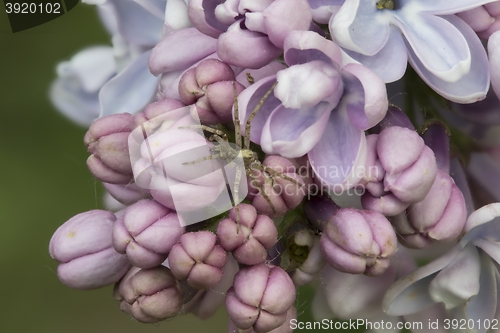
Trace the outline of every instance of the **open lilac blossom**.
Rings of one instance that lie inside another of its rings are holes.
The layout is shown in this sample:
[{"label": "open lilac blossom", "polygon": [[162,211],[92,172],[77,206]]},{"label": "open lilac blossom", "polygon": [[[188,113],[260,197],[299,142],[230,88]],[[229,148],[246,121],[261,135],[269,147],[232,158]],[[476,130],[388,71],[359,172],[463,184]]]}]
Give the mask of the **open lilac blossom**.
[{"label": "open lilac blossom", "polygon": [[285,271],[279,267],[263,264],[246,267],[240,270],[235,276],[234,285],[228,292],[226,298],[226,306],[230,319],[236,327],[244,330],[252,328],[257,332],[268,332],[282,325],[285,321],[287,317],[287,313],[292,306],[295,299],[295,288],[292,281]]},{"label": "open lilac blossom", "polygon": [[[267,154],[276,154],[289,158],[299,157],[307,154],[316,176],[326,184],[342,187],[351,187],[357,184],[361,178],[366,158],[366,144],[364,130],[373,126],[383,118],[387,109],[387,102],[384,85],[376,75],[366,68],[358,64],[341,65],[341,51],[335,44],[313,32],[303,31],[294,31],[285,39],[284,61],[291,67],[278,72],[277,75],[260,80],[242,92],[239,98],[240,117],[246,120],[258,102],[276,81],[278,82],[273,94],[268,97],[253,120],[251,131],[251,140],[260,145]],[[283,121],[287,121],[287,126],[283,126]]]},{"label": "open lilac blossom", "polygon": [[314,21],[323,24],[328,24],[332,16],[336,14],[344,2],[346,0],[308,0],[310,7],[312,15]]},{"label": "open lilac blossom", "polygon": [[91,125],[84,138],[84,142],[90,155],[87,161],[87,165],[94,176],[98,179],[105,182],[115,184],[128,184],[132,179],[132,168],[130,164],[128,138],[133,128],[133,116],[127,113],[108,116],[97,120]]},{"label": "open lilac blossom", "polygon": [[67,286],[77,289],[94,289],[113,284],[122,278],[130,267],[130,264],[125,256],[116,252],[112,245],[112,232],[116,217],[112,212],[100,210],[92,210],[75,216],[59,227],[52,237],[49,246],[49,251],[52,258],[60,262],[57,271],[59,279]]},{"label": "open lilac blossom", "polygon": [[217,238],[220,244],[226,251],[231,251],[237,262],[249,265],[254,265],[265,261],[268,255],[267,250],[277,243],[278,237],[276,228],[272,219],[265,215],[257,214],[257,210],[252,205],[244,204],[239,205],[239,225],[236,221],[236,213],[234,207],[230,212],[229,217],[221,221],[217,228]]},{"label": "open lilac blossom", "polygon": [[184,232],[184,228],[180,224],[179,219],[176,213],[153,200],[144,199],[127,207],[123,216],[116,221],[113,231],[113,246],[117,252],[126,254],[132,265],[141,268],[152,268],[160,265],[167,257],[171,249],[177,243]]},{"label": "open lilac blossom", "polygon": [[396,253],[397,243],[396,235],[389,221],[380,213],[373,211],[345,208],[338,211],[330,220],[325,227],[321,240],[321,250],[327,262],[335,268],[346,273],[357,274],[363,273],[367,275],[377,276],[383,274],[385,270],[389,267],[391,257]]},{"label": "open lilac blossom", "polygon": [[168,268],[163,266],[159,266],[151,269],[141,269],[133,267],[121,281],[115,285],[114,292],[115,299],[119,301],[121,310],[129,314],[137,320],[146,323],[153,323],[170,318],[174,317],[179,314],[182,306],[183,296],[179,282],[174,277]]},{"label": "open lilac blossom", "polygon": [[[418,269],[409,275],[399,280],[388,290],[383,302],[384,312],[395,315],[404,315],[417,312],[435,303],[442,302],[452,317],[457,319],[490,320],[494,318],[498,307],[498,293],[497,286],[499,273],[498,268],[498,237],[500,209],[500,203],[492,203],[477,210],[468,217],[465,228],[465,233],[459,243],[447,254]],[[482,333],[486,331],[485,327],[477,327],[476,331]]]},{"label": "open lilac blossom", "polygon": [[187,105],[194,104],[197,106],[191,110],[196,110],[198,118],[202,124],[213,125],[213,124],[226,123],[232,121],[232,109],[234,101],[234,85],[238,95],[244,88],[241,84],[235,81],[235,73],[229,65],[216,59],[205,59],[199,63],[196,67],[190,69],[184,73],[179,82],[179,93],[182,102]]},{"label": "open lilac blossom", "polygon": [[175,277],[181,280],[186,280],[190,286],[200,289],[207,289],[218,283],[221,279],[223,274],[222,269],[225,265],[227,261],[227,253],[220,245],[216,244],[216,235],[208,231],[201,231],[182,234],[180,241],[173,247],[168,258],[170,267]]},{"label": "open lilac blossom", "polygon": [[[90,125],[92,121],[100,117],[117,113],[136,113],[148,104],[154,96],[159,79],[152,75],[148,70],[147,63],[151,48],[159,42],[163,33],[190,26],[190,22],[187,18],[187,5],[173,5],[180,0],[171,1],[161,0],[154,1],[149,4],[142,1],[98,1],[86,0],[87,3],[97,5],[99,13],[105,27],[112,36],[113,48],[103,47],[83,50],[69,62],[60,64],[58,71],[59,79],[54,83],[51,93],[51,98],[56,106],[71,119],[82,125]],[[169,12],[176,12],[165,15],[165,9]]]},{"label": "open lilac blossom", "polygon": [[217,53],[222,60],[230,64],[247,68],[259,68],[269,63],[282,53],[285,36],[293,30],[309,30],[312,18],[307,0],[275,0],[258,2],[241,0],[236,1],[228,0],[191,0],[189,4],[189,16],[195,27],[202,32],[218,39],[217,46]]},{"label": "open lilac blossom", "polygon": [[432,2],[416,0],[398,1],[347,0],[329,22],[330,32],[334,40],[352,57],[374,71],[386,82],[392,82],[401,78],[406,70],[407,60],[427,84],[438,93],[450,100],[461,103],[471,103],[484,98],[489,87],[489,72],[487,68],[487,56],[478,37],[466,23],[453,14],[471,9],[496,0],[436,1]]}]

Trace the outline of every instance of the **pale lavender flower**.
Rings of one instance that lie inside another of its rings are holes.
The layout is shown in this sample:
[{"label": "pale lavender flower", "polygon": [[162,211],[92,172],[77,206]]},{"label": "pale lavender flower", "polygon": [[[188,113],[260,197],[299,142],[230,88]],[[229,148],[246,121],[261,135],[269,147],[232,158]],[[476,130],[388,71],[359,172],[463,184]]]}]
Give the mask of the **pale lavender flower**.
[{"label": "pale lavender flower", "polygon": [[116,217],[112,212],[100,210],[93,210],[74,216],[58,228],[50,240],[49,250],[51,257],[61,263],[57,270],[58,276],[62,283],[72,288],[79,289],[93,289],[110,285],[121,279],[130,268],[130,264],[125,256],[116,252],[112,245],[112,232]]},{"label": "pale lavender flower", "polygon": [[56,106],[67,116],[81,125],[88,125],[97,118],[118,113],[137,113],[153,99],[159,80],[148,71],[147,62],[151,50],[160,40],[162,35],[191,25],[187,16],[187,4],[182,0],[123,1],[116,0],[98,1],[86,0],[87,3],[96,5],[104,25],[112,36],[113,47],[97,47],[83,50],[69,62],[61,63],[58,67],[59,78],[54,84],[51,91],[51,98]]},{"label": "pale lavender flower", "polygon": [[488,89],[489,81],[489,72],[487,66],[487,56],[477,35],[465,22],[453,14],[471,9],[496,0],[425,1],[419,0],[386,1],[366,0],[347,0],[329,22],[330,31],[333,38],[350,56],[373,70],[386,82],[392,82],[401,78],[405,71],[408,60],[416,71],[429,86],[447,99],[461,103],[470,103],[483,99]]},{"label": "pale lavender flower", "polygon": [[311,24],[312,17],[306,0],[274,0],[270,1],[228,0],[191,0],[189,4],[189,16],[194,26],[203,33],[218,39],[217,46],[217,53],[222,60],[230,64],[247,68],[259,68],[268,64],[282,53],[284,40],[288,33],[294,30],[308,30]]},{"label": "pale lavender flower", "polygon": [[[498,308],[498,262],[499,254],[498,243],[500,207],[500,203],[492,203],[477,210],[468,217],[465,228],[465,234],[455,248],[445,255],[418,269],[409,275],[399,280],[388,290],[383,302],[384,311],[393,315],[404,315],[417,312],[435,303],[442,302],[452,317],[458,319],[468,319],[483,322],[494,318]],[[484,325],[475,327],[476,332],[482,333],[487,330]]]},{"label": "pale lavender flower", "polygon": [[[289,158],[299,157],[307,154],[316,176],[327,185],[343,187],[351,187],[357,184],[363,175],[358,169],[364,168],[366,157],[366,143],[364,130],[372,127],[384,117],[388,105],[385,86],[377,76],[364,66],[355,63],[341,67],[341,51],[335,44],[313,32],[303,31],[294,31],[285,39],[285,61],[290,67],[280,71],[276,75],[260,80],[242,92],[239,97],[240,118],[246,120],[257,103],[276,81],[279,81],[273,93],[266,100],[252,122],[251,140],[260,145],[267,154],[276,154]],[[242,132],[245,127],[242,121]]]}]

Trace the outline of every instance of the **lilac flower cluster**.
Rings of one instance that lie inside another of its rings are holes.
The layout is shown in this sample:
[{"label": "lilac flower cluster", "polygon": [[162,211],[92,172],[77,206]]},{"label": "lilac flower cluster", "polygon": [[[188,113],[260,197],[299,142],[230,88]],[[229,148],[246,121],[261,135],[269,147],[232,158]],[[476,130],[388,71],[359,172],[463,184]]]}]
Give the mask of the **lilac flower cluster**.
[{"label": "lilac flower cluster", "polygon": [[[316,318],[384,320],[393,323],[428,318],[466,320],[470,330],[486,332],[485,320],[499,319],[500,211],[500,148],[500,23],[500,0],[196,0],[86,0],[96,5],[114,46],[89,48],[57,67],[59,76],[50,92],[55,105],[73,120],[89,127],[83,141],[89,152],[88,169],[106,187],[109,210],[93,210],[73,216],[54,233],[49,246],[50,255],[59,262],[58,278],[74,289],[92,289],[114,284],[114,295],[122,310],[140,322],[153,323],[190,312],[205,320],[224,304],[229,315],[228,332],[292,332],[290,321],[297,318],[296,288],[319,280],[312,310]],[[429,263],[417,268],[416,258]]]}]

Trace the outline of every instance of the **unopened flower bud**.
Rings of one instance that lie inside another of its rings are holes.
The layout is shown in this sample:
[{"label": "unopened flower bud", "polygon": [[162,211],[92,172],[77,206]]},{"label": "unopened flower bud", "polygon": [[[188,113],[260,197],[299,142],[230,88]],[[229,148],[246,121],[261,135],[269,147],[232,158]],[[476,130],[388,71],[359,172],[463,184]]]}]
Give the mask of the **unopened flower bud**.
[{"label": "unopened flower bud", "polygon": [[295,299],[295,287],[291,279],[285,271],[279,267],[267,265],[263,263],[256,265],[243,268],[236,274],[233,287],[228,292],[226,298],[226,308],[231,320],[238,329],[248,329],[252,328],[256,332],[267,332],[279,327],[285,323],[287,317],[287,313],[292,306]]},{"label": "unopened flower bud", "polygon": [[[289,333],[293,332],[293,327],[292,329],[291,321],[297,318],[297,314],[296,310],[294,306],[291,306],[287,312],[286,318],[284,323],[280,326],[270,331],[267,331],[267,333]],[[241,329],[236,326],[231,320],[229,320],[228,327],[228,333],[256,333],[260,332],[253,329],[254,328],[245,329]]]},{"label": "unopened flower bud", "polygon": [[195,111],[201,122],[209,125],[213,124],[226,123],[232,121],[232,107],[234,103],[234,88],[235,86],[238,94],[244,90],[244,86],[235,81],[235,74],[229,65],[217,59],[205,59],[199,63],[196,67],[190,69],[184,73],[179,82],[179,94],[183,103],[187,105],[196,104]]},{"label": "unopened flower bud", "polygon": [[392,226],[388,220],[381,214],[375,211],[359,210],[349,208],[345,208],[338,211],[325,227],[321,239],[321,249],[328,263],[340,271],[353,274],[363,274],[375,276],[381,275],[389,265],[391,257],[396,253],[397,245],[397,238]]},{"label": "unopened flower bud", "polygon": [[132,264],[137,267],[144,268],[151,268],[160,265],[167,257],[173,246],[177,243],[184,232],[184,228],[181,226],[176,212],[167,208],[155,201],[144,199],[132,205],[127,208],[123,217],[118,219],[113,230],[113,246],[117,252],[126,254]]},{"label": "unopened flower bud", "polygon": [[303,178],[297,174],[295,165],[289,160],[280,156],[268,156],[262,164],[266,167],[263,171],[258,169],[253,169],[255,180],[250,181],[249,188],[259,190],[252,201],[252,205],[256,208],[259,213],[265,214],[272,218],[284,215],[290,209],[296,208],[302,201],[307,190]]},{"label": "unopened flower bud", "polygon": [[126,256],[117,253],[112,246],[112,232],[116,217],[112,212],[101,210],[92,210],[75,216],[59,227],[50,240],[49,250],[51,257],[61,263],[57,270],[59,279],[67,286],[77,289],[91,289],[98,288],[115,283],[124,276],[130,266]]},{"label": "unopened flower bud", "polygon": [[96,178],[104,182],[115,184],[127,184],[133,179],[128,146],[128,137],[133,128],[133,116],[129,114],[126,113],[109,116],[96,120],[90,127],[84,138],[84,142],[90,154],[87,163],[88,168]]},{"label": "unopened flower bud", "polygon": [[430,191],[424,200],[418,203],[410,205],[405,213],[398,214],[392,221],[394,226],[404,245],[413,248],[423,248],[432,244],[437,241],[447,242],[456,239],[462,231],[467,217],[467,211],[463,195],[449,175],[439,170],[435,181]]},{"label": "unopened flower bud", "polygon": [[226,263],[227,259],[227,253],[220,245],[216,245],[216,235],[208,231],[200,231],[183,234],[180,238],[180,242],[173,247],[168,258],[170,267],[175,277],[181,280],[187,279],[188,284],[193,287],[200,289],[207,289],[218,283],[222,277],[222,269]]},{"label": "unopened flower bud", "polygon": [[227,251],[231,251],[235,259],[239,262],[248,265],[254,265],[265,261],[267,257],[267,249],[271,248],[278,241],[278,233],[276,228],[272,219],[265,215],[257,215],[257,211],[252,205],[244,204],[239,204],[239,226],[236,221],[236,209],[232,208],[230,212],[229,217],[219,222],[217,229],[217,237],[221,246]]},{"label": "unopened flower bud", "polygon": [[[174,110],[180,109],[185,106],[181,101],[174,99],[164,99],[152,103],[147,106],[142,112],[135,114],[134,119],[134,128],[143,125],[149,127],[146,129],[148,132],[155,129],[161,125],[166,120],[165,117],[159,117]],[[155,122],[155,118],[159,119]],[[168,119],[171,121],[174,119]]]},{"label": "unopened flower bud", "polygon": [[139,187],[134,183],[128,184],[126,185],[118,184],[102,183],[110,195],[119,202],[125,205],[129,205],[147,197],[148,193],[143,189]]},{"label": "unopened flower bud", "polygon": [[161,266],[149,269],[139,269],[135,267],[131,269],[123,279],[119,283],[115,285],[114,296],[120,302],[120,308],[125,312],[132,316],[140,322],[148,323],[152,323],[174,317],[180,312],[182,306],[183,296],[180,286],[178,282],[167,267]]}]

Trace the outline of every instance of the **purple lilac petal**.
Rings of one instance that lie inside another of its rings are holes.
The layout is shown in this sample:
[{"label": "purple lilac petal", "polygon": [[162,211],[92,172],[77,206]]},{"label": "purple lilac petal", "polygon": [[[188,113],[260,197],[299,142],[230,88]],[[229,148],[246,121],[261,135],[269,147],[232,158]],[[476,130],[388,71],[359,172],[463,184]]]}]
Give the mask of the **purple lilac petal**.
[{"label": "purple lilac petal", "polygon": [[194,26],[202,33],[212,37],[217,38],[222,32],[226,30],[228,26],[223,24],[218,21],[215,15],[215,10],[218,5],[224,2],[224,0],[189,0],[189,17]]},{"label": "purple lilac petal", "polygon": [[452,261],[438,273],[429,286],[429,292],[432,299],[436,302],[443,302],[446,309],[451,309],[464,303],[473,296],[478,295],[480,287],[479,281],[481,269],[479,253],[476,247],[471,244],[462,249]]},{"label": "purple lilac petal", "polygon": [[263,18],[269,40],[277,47],[282,48],[286,37],[292,31],[305,31],[309,30],[312,18],[312,15],[310,9],[306,0],[275,0],[268,5],[268,7],[263,10]]},{"label": "purple lilac petal", "polygon": [[489,240],[487,240],[483,238],[480,238],[473,241],[474,245],[481,249],[492,259],[498,263],[500,263],[500,244],[497,242],[493,242]]},{"label": "purple lilac petal", "polygon": [[434,90],[442,96],[454,102],[461,103],[472,103],[484,99],[488,90],[489,86],[490,75],[488,67],[488,59],[480,40],[472,29],[458,17],[452,15],[442,17],[451,23],[463,34],[469,45],[471,52],[471,67],[470,71],[457,81],[452,83],[443,81],[427,70],[410,48],[408,48],[409,54],[409,60],[415,70],[424,81]]},{"label": "purple lilac petal", "polygon": [[354,0],[345,2],[338,12],[331,19],[329,23],[330,30],[333,40],[338,42],[346,48],[365,55],[372,56],[378,53],[384,46],[387,42],[390,34],[389,19],[392,14],[386,11],[381,11],[377,9],[372,0]]},{"label": "purple lilac petal", "polygon": [[427,70],[440,79],[447,82],[455,82],[468,72],[471,66],[471,56],[467,42],[463,35],[448,21],[439,17],[428,14],[415,15],[413,12],[401,11],[394,13],[395,19],[394,24],[400,28],[412,50],[422,64]]},{"label": "purple lilac petal", "polygon": [[[497,269],[491,259],[486,254],[482,253],[480,254],[481,266],[481,273],[479,282],[480,286],[479,293],[475,296],[471,297],[465,304],[464,308],[465,312],[465,316],[461,317],[462,318],[472,319],[476,322],[484,323],[492,318],[495,318],[495,314],[497,306],[498,291],[497,290],[497,281],[496,274],[498,274]],[[482,333],[486,332],[485,324],[475,330],[478,333]]]},{"label": "purple lilac petal", "polygon": [[363,131],[358,129],[350,123],[347,113],[347,106],[343,100],[336,110],[331,112],[327,125],[324,131],[327,135],[322,135],[320,140],[308,154],[308,156],[315,174],[323,181],[329,184],[340,185],[347,183],[351,185],[357,184],[361,180],[357,178],[356,166],[365,165],[366,153],[366,139]]},{"label": "purple lilac petal", "polygon": [[389,289],[384,297],[383,304],[383,311],[390,315],[405,315],[415,313],[435,303],[430,296],[429,291],[429,285],[438,272],[453,261],[460,249],[459,246],[455,248],[443,256],[426,265],[419,268],[407,276],[395,282]]},{"label": "purple lilac petal", "polygon": [[427,12],[431,13],[435,15],[440,15],[453,14],[475,8],[487,3],[496,1],[498,0],[452,0],[454,1],[446,0],[400,0],[399,3],[401,7],[406,6],[412,6],[412,10],[422,12]]},{"label": "purple lilac petal", "polygon": [[[373,72],[364,66],[359,64],[347,64],[343,69],[344,83],[346,88],[343,96],[350,102],[348,108],[349,120],[360,129],[365,130],[374,126],[384,118],[388,109],[388,101],[387,97],[386,86],[382,80]],[[348,73],[352,74],[355,77],[351,77]]]},{"label": "purple lilac petal", "polygon": [[[278,83],[274,91],[276,97],[280,99],[285,107],[297,109],[306,108],[311,108],[323,101],[327,101],[331,103],[334,108],[337,105],[344,92],[343,88],[346,83],[341,76],[341,73],[334,67],[324,62],[315,60],[307,63],[295,65],[280,71],[276,74]],[[353,79],[351,83],[360,85],[359,81]],[[364,91],[361,87],[361,93]]]},{"label": "purple lilac petal", "polygon": [[327,24],[332,16],[338,11],[340,7],[346,0],[308,0],[310,6],[314,21],[323,24]]},{"label": "purple lilac petal", "polygon": [[221,60],[229,64],[246,68],[250,68],[257,69],[266,65],[282,54],[282,50],[271,43],[267,35],[249,30],[242,29],[241,24],[237,21],[227,29],[227,31],[220,36],[217,41],[217,53]]},{"label": "purple lilac petal", "polygon": [[[186,68],[201,60],[207,56],[215,52],[217,40],[201,33],[194,28],[185,28],[174,32],[167,36],[153,48],[149,61],[149,68],[152,74],[156,76],[163,73]],[[174,48],[176,52],[169,52]],[[194,50],[193,45],[197,45]]]},{"label": "purple lilac petal", "polygon": [[[241,135],[244,135],[246,121],[262,97],[271,87],[276,81],[276,76],[270,76],[259,81],[253,84],[242,92],[238,97],[239,113]],[[254,118],[251,123],[250,137],[252,141],[258,144],[261,144],[261,137],[264,126],[270,115],[282,102],[273,95],[275,94],[270,94]],[[233,119],[234,117],[234,108],[233,110]]]},{"label": "purple lilac petal", "polygon": [[492,34],[488,40],[488,45],[489,63],[491,75],[491,85],[497,96],[500,96],[500,32],[495,32],[497,33]]},{"label": "purple lilac petal", "polygon": [[172,32],[172,31],[192,26],[191,22],[188,16],[188,8],[186,2],[183,0],[168,0],[165,8],[165,4],[163,4],[163,8],[165,19],[165,23],[163,29],[163,36],[164,36]]},{"label": "purple lilac petal", "polygon": [[334,43],[314,32],[310,31],[292,31],[285,40],[284,45],[284,58],[286,63],[290,66],[298,64],[302,64],[316,60],[320,60],[329,63],[340,65],[342,64],[342,58],[341,49]]},{"label": "purple lilac petal", "polygon": [[303,156],[313,148],[323,136],[331,111],[335,107],[327,102],[321,102],[311,108],[293,109],[286,108],[282,105],[275,109],[270,115],[262,131],[261,144],[263,151],[269,154],[278,154],[287,158],[295,158]]},{"label": "purple lilac petal", "polygon": [[[397,27],[391,26],[389,39],[383,48],[378,53],[373,56],[366,56],[346,49],[345,52],[355,60],[361,63],[373,71],[386,83],[397,81],[404,75],[407,66],[408,56],[403,37]],[[390,58],[390,62],[386,60]]]},{"label": "purple lilac petal", "polygon": [[106,83],[100,90],[99,97],[101,108],[100,118],[111,114],[128,113],[134,114],[138,112],[151,102],[155,94],[158,83],[160,79],[153,76],[149,71],[146,63],[151,51],[142,54],[133,61],[119,74]]},{"label": "purple lilac petal", "polygon": [[164,24],[164,16],[159,17],[146,10],[144,7],[133,1],[111,0],[114,5],[118,17],[117,22],[118,26],[118,30],[121,36],[128,41],[135,44],[149,46],[153,46],[159,42],[161,38],[162,29]]}]

